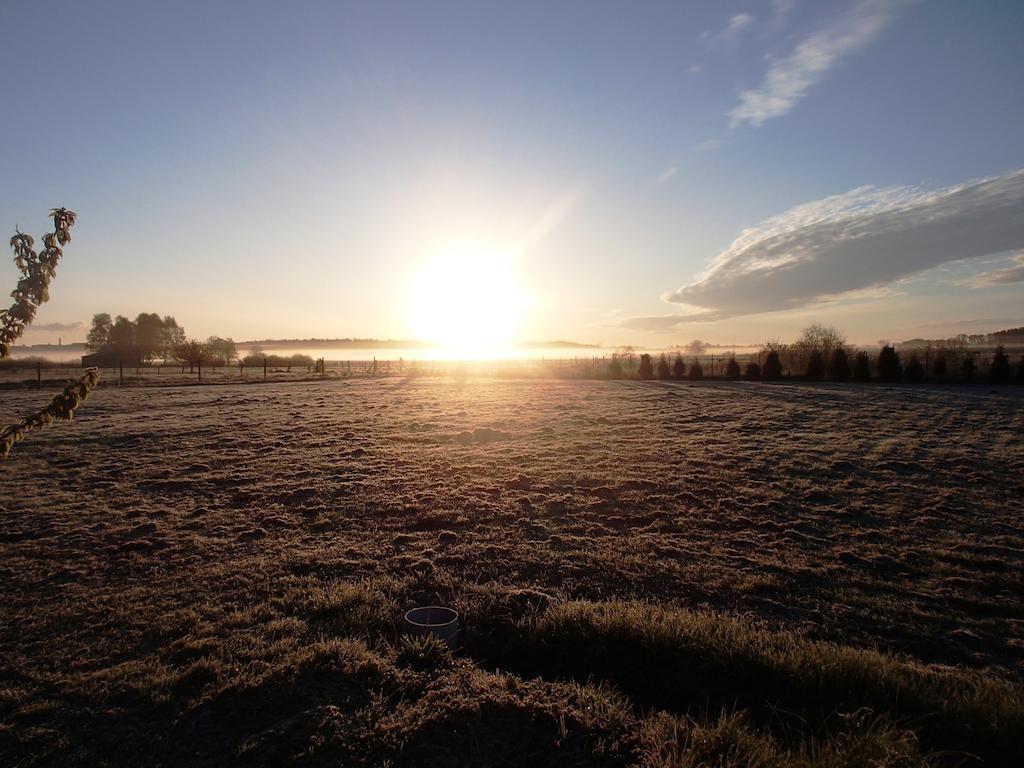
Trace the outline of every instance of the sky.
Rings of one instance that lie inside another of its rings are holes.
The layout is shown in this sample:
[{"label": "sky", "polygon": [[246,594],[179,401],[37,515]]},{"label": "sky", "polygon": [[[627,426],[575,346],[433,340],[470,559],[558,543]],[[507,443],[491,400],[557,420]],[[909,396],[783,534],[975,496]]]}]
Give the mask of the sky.
[{"label": "sky", "polygon": [[[475,271],[473,312],[516,305],[518,338],[666,347],[695,339],[736,344],[791,338],[813,320],[835,325],[856,343],[1024,326],[1024,4],[1013,0],[670,2],[175,2],[5,2],[0,5],[0,84],[7,106],[0,130],[0,225],[41,236],[51,207],[65,205],[80,214],[50,294],[24,342],[80,341],[94,312],[173,314],[190,335],[245,339],[329,337],[411,338],[421,331],[408,307],[429,314],[436,280],[415,280],[443,253],[502,255],[509,269]],[[0,290],[17,279],[13,262],[0,263]],[[510,302],[505,282],[514,280],[523,302]],[[434,303],[451,305],[450,289]]]}]

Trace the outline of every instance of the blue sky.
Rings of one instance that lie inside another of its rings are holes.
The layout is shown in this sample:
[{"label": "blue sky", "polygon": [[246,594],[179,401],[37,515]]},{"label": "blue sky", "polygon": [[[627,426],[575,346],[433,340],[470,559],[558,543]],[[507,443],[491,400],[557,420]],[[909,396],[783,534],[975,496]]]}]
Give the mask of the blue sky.
[{"label": "blue sky", "polygon": [[[81,215],[47,304],[26,342],[85,336],[72,326],[97,312],[174,314],[192,335],[411,337],[407,313],[410,277],[429,254],[451,247],[518,248],[516,270],[530,300],[520,336],[668,346],[695,338],[737,343],[792,336],[812,319],[835,323],[857,342],[914,335],[924,326],[938,333],[1024,323],[1024,178],[1013,173],[1024,166],[1024,5],[1018,2],[766,1],[742,3],[513,3],[7,2],[0,6],[0,81],[9,107],[0,126],[0,224],[41,235],[49,208],[65,204]],[[0,284],[14,282],[14,266],[0,266]]]}]

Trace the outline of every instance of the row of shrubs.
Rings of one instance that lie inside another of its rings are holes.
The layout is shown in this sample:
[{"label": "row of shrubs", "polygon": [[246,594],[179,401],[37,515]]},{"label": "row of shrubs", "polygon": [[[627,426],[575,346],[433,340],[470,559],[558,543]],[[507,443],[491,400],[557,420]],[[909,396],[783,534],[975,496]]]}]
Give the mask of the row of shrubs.
[{"label": "row of shrubs", "polygon": [[[810,353],[806,368],[798,377],[808,381],[865,382],[876,378],[881,381],[918,383],[927,379],[943,381],[954,376],[968,382],[976,381],[980,374],[973,356],[962,357],[957,371],[951,370],[945,356],[937,356],[927,368],[916,353],[912,353],[905,366],[894,346],[884,346],[873,361],[866,351],[858,351],[851,357],[844,347],[836,347],[827,358],[822,352],[815,350]],[[663,352],[655,363],[651,355],[641,354],[636,378],[668,380],[699,380],[704,378],[704,369],[696,358],[688,367],[680,354],[671,363]],[[763,365],[752,361],[742,367],[735,357],[729,358],[725,366],[724,378],[733,380],[772,381],[784,378],[783,364],[778,352],[773,350],[767,353]],[[1004,348],[999,346],[985,374],[985,379],[992,384],[1007,384],[1015,380],[1024,384],[1024,355],[1014,368]],[[610,378],[621,378],[623,374],[622,364],[614,357],[607,368]]]}]

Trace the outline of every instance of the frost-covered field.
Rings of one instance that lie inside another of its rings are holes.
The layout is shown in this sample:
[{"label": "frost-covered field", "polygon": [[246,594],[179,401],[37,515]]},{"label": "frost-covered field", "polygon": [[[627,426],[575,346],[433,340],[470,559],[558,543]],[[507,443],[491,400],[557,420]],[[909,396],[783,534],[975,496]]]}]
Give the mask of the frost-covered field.
[{"label": "frost-covered field", "polygon": [[[18,446],[0,470],[0,744],[25,763],[95,758],[96,743],[156,750],[183,721],[188,723],[254,664],[273,665],[329,630],[315,604],[338,585],[375,591],[393,612],[427,600],[463,608],[467,648],[456,662],[494,669],[472,645],[496,616],[480,605],[484,592],[513,597],[502,602],[534,613],[570,600],[642,602],[726,614],[768,631],[911,656],[917,661],[986,669],[1017,680],[1024,670],[1024,392],[1019,388],[939,388],[784,384],[392,379],[154,388],[100,388],[71,425],[55,425]],[[45,393],[0,391],[0,422],[38,406]],[[364,631],[352,623],[352,609],[340,634],[369,644],[398,637],[369,616]],[[244,755],[246,748],[227,737],[194,753]],[[374,744],[364,762],[386,753],[401,763],[404,746]],[[196,660],[213,659],[215,669],[195,672]],[[113,724],[107,736],[97,736],[98,722]],[[245,647],[258,634],[260,653]]]}]

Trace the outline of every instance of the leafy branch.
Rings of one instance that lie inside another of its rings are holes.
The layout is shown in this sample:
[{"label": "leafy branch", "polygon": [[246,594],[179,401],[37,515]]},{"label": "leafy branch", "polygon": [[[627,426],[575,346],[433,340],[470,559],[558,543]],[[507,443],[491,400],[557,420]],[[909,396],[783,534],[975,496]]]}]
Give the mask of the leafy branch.
[{"label": "leafy branch", "polygon": [[63,253],[62,247],[71,241],[70,228],[74,226],[77,215],[63,207],[51,210],[55,232],[43,235],[43,249],[37,253],[34,249],[34,238],[17,230],[9,242],[15,254],[14,262],[22,274],[12,295],[14,302],[8,310],[0,310],[0,360],[9,357],[11,345],[34,319],[39,306],[49,300],[49,285],[56,272],[56,267]]},{"label": "leafy branch", "polygon": [[97,368],[91,368],[76,382],[72,382],[59,394],[54,396],[48,405],[15,423],[9,425],[0,432],[0,460],[6,460],[12,448],[30,432],[40,429],[56,420],[72,420],[75,411],[86,399],[99,382],[99,376]]},{"label": "leafy branch", "polygon": [[[8,358],[12,343],[21,336],[26,328],[34,319],[39,306],[49,300],[49,286],[56,273],[56,267],[63,254],[62,247],[71,241],[70,229],[75,224],[77,217],[75,213],[63,207],[51,210],[55,231],[42,236],[43,248],[37,253],[31,236],[17,230],[9,242],[15,254],[14,261],[22,275],[11,295],[14,301],[9,309],[0,310],[0,359]],[[0,431],[0,460],[6,460],[12,448],[30,432],[41,428],[57,420],[72,420],[75,411],[99,383],[99,374],[97,368],[89,368],[77,382],[71,382],[43,408]]]}]

